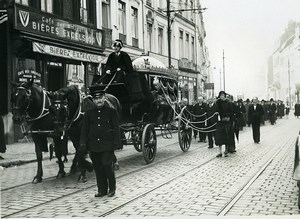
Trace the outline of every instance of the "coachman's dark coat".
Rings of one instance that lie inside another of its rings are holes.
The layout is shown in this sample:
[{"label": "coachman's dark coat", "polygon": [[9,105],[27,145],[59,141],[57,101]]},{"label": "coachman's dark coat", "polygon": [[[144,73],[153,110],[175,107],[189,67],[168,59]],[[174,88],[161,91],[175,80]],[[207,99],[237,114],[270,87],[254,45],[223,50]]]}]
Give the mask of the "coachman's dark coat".
[{"label": "coachman's dark coat", "polygon": [[218,121],[216,129],[215,144],[219,146],[224,145],[222,144],[229,145],[234,145],[234,140],[233,119],[234,113],[233,104],[226,99],[224,100],[219,99],[216,101],[217,111],[218,112],[220,117],[220,121]]},{"label": "coachman's dark coat", "polygon": [[[145,97],[144,93],[141,86],[140,79],[140,78],[137,72],[133,71],[133,69],[132,62],[130,57],[126,52],[120,51],[119,55],[118,55],[114,52],[112,52],[109,56],[106,64],[105,71],[110,70],[112,74],[112,75],[106,75],[106,77],[103,82],[104,83],[106,84],[110,82],[110,80],[113,75],[114,74],[118,74],[117,75],[114,81],[121,83],[125,83],[127,89],[130,97],[131,102],[136,102],[144,99]],[[117,68],[121,68],[121,71],[117,72],[116,73]]]}]

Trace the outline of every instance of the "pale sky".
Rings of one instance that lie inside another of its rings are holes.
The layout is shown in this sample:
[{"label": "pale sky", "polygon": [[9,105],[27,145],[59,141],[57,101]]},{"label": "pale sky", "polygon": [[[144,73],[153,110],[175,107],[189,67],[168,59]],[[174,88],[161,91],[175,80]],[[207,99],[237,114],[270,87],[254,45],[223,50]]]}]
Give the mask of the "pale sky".
[{"label": "pale sky", "polygon": [[300,0],[201,0],[201,5],[208,8],[203,14],[204,23],[207,35],[205,40],[209,51],[212,69],[214,70],[215,89],[217,93],[220,89],[220,70],[222,71],[222,51],[225,50],[225,71],[226,83],[225,85],[226,91],[234,95],[240,94],[244,94],[245,98],[256,96],[260,98],[268,98],[263,94],[262,84],[258,82],[267,74],[266,66],[268,56],[272,54],[276,40],[282,35],[290,20],[300,22]]}]

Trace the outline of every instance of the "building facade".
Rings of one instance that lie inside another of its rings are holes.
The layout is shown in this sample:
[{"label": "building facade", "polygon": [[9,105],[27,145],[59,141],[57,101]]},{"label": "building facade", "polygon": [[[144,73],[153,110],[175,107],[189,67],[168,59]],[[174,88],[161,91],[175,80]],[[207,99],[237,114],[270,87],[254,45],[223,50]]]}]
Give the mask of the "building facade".
[{"label": "building facade", "polygon": [[299,100],[300,80],[300,62],[298,61],[300,57],[300,24],[296,22],[290,21],[286,29],[284,34],[280,37],[276,43],[274,51],[272,55],[272,60],[269,60],[269,72],[268,79],[269,96],[277,100],[281,100],[286,103],[288,102],[292,104]]},{"label": "building facade", "polygon": [[[62,1],[50,0],[3,0],[0,6],[1,12],[8,14],[5,20],[0,20],[1,40],[0,50],[1,58],[1,85],[0,89],[1,99],[1,114],[5,121],[5,127],[9,144],[22,138],[20,128],[12,123],[10,95],[13,89],[9,81],[24,82],[34,77],[34,81],[42,85],[47,91],[54,91],[69,85],[76,85],[84,91],[91,84],[95,74],[103,74],[102,70],[109,54],[113,51],[111,47],[113,40],[121,39],[126,47],[122,49],[129,54],[132,60],[142,55],[148,55],[159,60],[168,66],[168,34],[167,1],[153,0],[66,0]],[[201,9],[200,0],[175,0],[170,3],[170,9],[175,11],[170,13],[171,37],[171,66],[178,73],[180,90],[179,98],[186,97],[191,104],[199,95],[204,94],[204,84],[207,80],[209,72],[209,61],[207,49],[205,45],[205,29],[202,15],[199,10],[192,11],[188,9]]]}]

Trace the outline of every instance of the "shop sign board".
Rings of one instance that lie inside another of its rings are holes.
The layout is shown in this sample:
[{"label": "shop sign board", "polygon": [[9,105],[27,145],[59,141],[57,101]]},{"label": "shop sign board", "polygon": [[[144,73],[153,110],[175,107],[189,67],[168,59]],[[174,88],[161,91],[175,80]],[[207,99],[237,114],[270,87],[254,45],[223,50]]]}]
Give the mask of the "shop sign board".
[{"label": "shop sign board", "polygon": [[205,90],[214,89],[214,83],[204,83],[204,88]]},{"label": "shop sign board", "polygon": [[95,28],[93,28],[79,24],[72,23],[68,21],[60,19],[55,16],[48,13],[41,12],[37,13],[28,7],[17,4],[15,4],[15,13],[14,28],[19,30],[28,32],[57,39],[80,44],[92,46],[98,48],[103,48],[102,39],[103,31]]},{"label": "shop sign board", "polygon": [[74,50],[68,49],[50,45],[34,42],[32,43],[33,47],[33,51],[36,52],[49,55],[56,56],[69,59],[77,60],[85,62],[99,63],[102,61],[103,57],[98,55],[88,53]]},{"label": "shop sign board", "polygon": [[34,79],[34,83],[42,84],[41,83],[41,73],[39,73],[33,70],[31,70],[25,69],[27,70],[22,70],[17,73],[18,82],[21,83],[30,82],[28,81],[32,80],[32,78]]}]

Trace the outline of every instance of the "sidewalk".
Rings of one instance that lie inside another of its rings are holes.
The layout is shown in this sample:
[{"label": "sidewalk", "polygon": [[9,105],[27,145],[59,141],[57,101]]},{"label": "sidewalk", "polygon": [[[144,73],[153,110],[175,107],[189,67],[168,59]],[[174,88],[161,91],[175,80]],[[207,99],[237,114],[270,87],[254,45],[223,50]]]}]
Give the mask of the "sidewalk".
[{"label": "sidewalk", "polygon": [[[5,159],[0,159],[0,166],[7,168],[8,167],[20,165],[36,161],[35,147],[33,142],[29,143],[25,142],[23,143],[16,143],[8,145],[6,145],[6,153],[1,154],[1,156]],[[71,154],[75,153],[75,150],[73,146],[72,142],[69,141],[68,146],[69,154]],[[48,152],[43,152],[43,160],[51,158],[50,157],[50,153]],[[48,147],[49,145],[51,143],[48,143]]]}]

